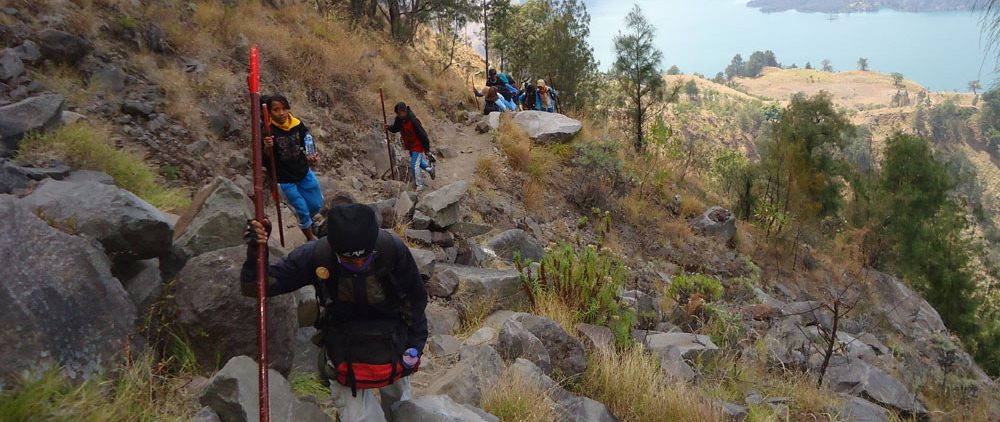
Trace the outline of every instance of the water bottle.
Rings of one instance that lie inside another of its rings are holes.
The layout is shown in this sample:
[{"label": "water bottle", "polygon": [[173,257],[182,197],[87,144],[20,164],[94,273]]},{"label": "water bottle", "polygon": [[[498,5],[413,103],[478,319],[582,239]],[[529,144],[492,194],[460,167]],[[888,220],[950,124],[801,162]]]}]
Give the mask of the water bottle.
[{"label": "water bottle", "polygon": [[419,362],[418,353],[415,348],[408,348],[404,353],[403,358],[403,362],[404,366],[408,369],[412,369],[417,366]]},{"label": "water bottle", "polygon": [[316,154],[316,149],[312,135],[307,133],[304,139],[304,143],[306,155],[309,156]]}]

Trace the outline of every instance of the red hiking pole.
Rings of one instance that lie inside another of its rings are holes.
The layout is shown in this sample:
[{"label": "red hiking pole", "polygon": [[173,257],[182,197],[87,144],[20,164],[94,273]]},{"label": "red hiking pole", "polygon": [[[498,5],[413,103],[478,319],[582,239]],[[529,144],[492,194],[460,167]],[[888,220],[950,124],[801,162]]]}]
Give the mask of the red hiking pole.
[{"label": "red hiking pole", "polygon": [[[272,199],[275,205],[279,232],[280,243],[283,248],[285,245],[283,231],[283,225],[281,212],[279,195],[277,190],[278,186],[276,179],[276,160],[273,145],[269,149],[271,175],[270,180]],[[271,136],[270,126],[271,126],[270,116],[267,104],[261,104],[261,112],[263,116],[266,136]]]},{"label": "red hiking pole", "polygon": [[[259,73],[259,50],[255,44],[250,51],[250,65],[248,81],[251,105],[250,110],[251,118],[252,154],[254,201],[255,220],[262,222],[266,219],[263,201],[263,172],[262,147],[260,126],[261,118],[260,114]],[[257,280],[258,294],[257,298],[258,318],[259,382],[259,422],[269,422],[268,375],[267,333],[266,318],[266,282],[267,276],[266,245],[258,245],[257,266]]]},{"label": "red hiking pole", "polygon": [[[390,164],[390,169],[393,180],[398,180],[396,166],[396,160],[394,152],[391,143],[388,129],[385,129],[385,134],[386,142]],[[383,90],[380,87],[379,92],[382,110],[384,124],[388,126],[387,120],[387,116],[385,106]]]}]

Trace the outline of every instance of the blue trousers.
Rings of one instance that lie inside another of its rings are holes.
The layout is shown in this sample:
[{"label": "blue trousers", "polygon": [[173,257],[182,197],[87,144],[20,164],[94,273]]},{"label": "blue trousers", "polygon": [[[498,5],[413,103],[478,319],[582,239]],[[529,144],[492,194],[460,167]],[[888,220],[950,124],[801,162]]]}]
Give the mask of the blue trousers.
[{"label": "blue trousers", "polygon": [[312,227],[313,223],[312,217],[322,208],[324,200],[318,181],[310,168],[304,178],[297,182],[291,183],[281,183],[280,186],[285,196],[288,203],[293,206],[301,227],[304,230]]},{"label": "blue trousers", "polygon": [[414,181],[417,187],[423,187],[423,171],[430,167],[428,162],[424,153],[410,151],[410,169],[412,170],[414,177]]}]

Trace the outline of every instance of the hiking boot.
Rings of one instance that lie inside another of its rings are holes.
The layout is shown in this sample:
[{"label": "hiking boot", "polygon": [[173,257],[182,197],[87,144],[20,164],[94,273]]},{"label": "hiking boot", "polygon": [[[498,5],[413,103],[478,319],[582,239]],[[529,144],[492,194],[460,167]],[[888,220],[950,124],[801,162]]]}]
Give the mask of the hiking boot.
[{"label": "hiking boot", "polygon": [[436,170],[434,166],[432,166],[425,170],[427,171],[427,172],[430,176],[432,180],[436,179]]}]

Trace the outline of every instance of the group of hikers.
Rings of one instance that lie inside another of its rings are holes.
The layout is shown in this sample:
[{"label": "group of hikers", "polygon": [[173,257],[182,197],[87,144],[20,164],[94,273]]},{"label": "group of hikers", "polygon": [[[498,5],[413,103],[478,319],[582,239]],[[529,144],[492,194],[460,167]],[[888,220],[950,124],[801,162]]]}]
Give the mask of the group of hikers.
[{"label": "group of hikers", "polygon": [[484,97],[484,105],[483,114],[487,115],[493,112],[522,111],[532,110],[550,112],[557,112],[558,94],[556,90],[548,86],[543,79],[538,79],[535,84],[531,84],[529,79],[521,83],[519,88],[513,78],[509,75],[490,67],[485,88],[481,91],[473,91],[477,97]]},{"label": "group of hikers", "polygon": [[[348,193],[337,194],[328,205],[325,216],[319,215],[324,206],[323,194],[312,168],[320,158],[308,126],[291,114],[291,102],[281,94],[262,98],[266,117],[262,140],[265,169],[275,178],[289,205],[293,207],[303,233],[308,241],[277,262],[266,266],[267,296],[286,294],[310,285],[315,287],[321,314],[315,324],[322,335],[313,340],[322,349],[318,370],[329,386],[340,420],[347,422],[381,422],[391,420],[391,404],[413,397],[408,376],[418,370],[428,333],[425,311],[427,295],[422,278],[410,250],[396,234],[380,228],[373,207],[355,203]],[[395,121],[384,129],[401,135],[402,145],[410,152],[410,163],[418,191],[424,189],[423,172],[435,177],[429,137],[421,122],[404,102],[394,106]],[[245,230],[248,251],[240,275],[243,295],[256,296],[258,251],[263,247],[266,253],[271,221],[248,220]],[[382,400],[375,400],[374,389],[379,391]]]}]

